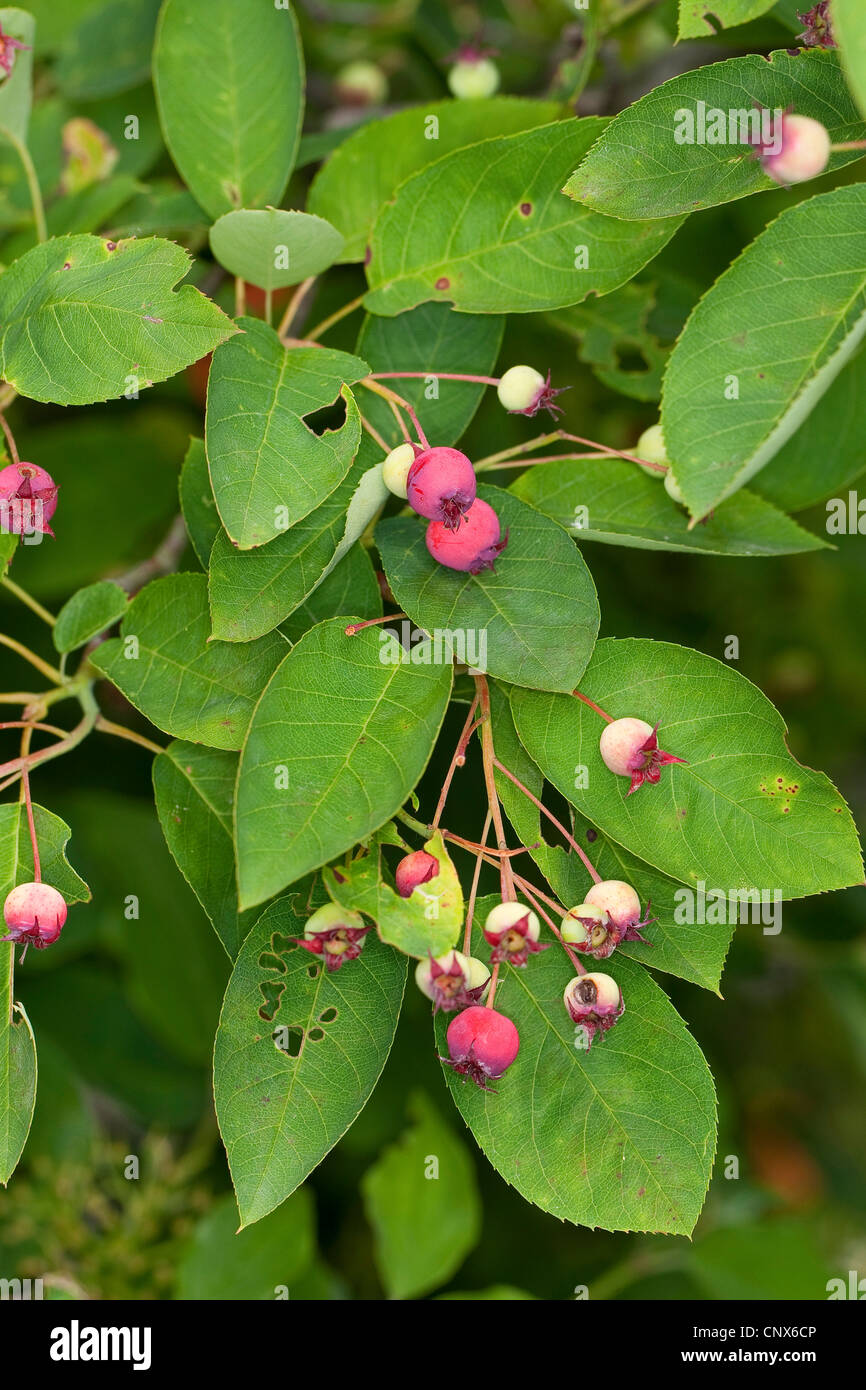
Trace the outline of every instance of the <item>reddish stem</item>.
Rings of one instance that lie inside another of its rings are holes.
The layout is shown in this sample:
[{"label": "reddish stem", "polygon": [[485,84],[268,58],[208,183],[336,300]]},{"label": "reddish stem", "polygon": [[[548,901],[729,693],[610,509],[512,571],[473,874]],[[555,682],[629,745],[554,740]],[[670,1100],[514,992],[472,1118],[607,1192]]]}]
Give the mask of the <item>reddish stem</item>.
[{"label": "reddish stem", "polygon": [[470,739],[475,726],[473,722],[475,713],[478,706],[478,696],[476,695],[471,705],[445,778],[443,784],[433,820],[431,824],[431,833],[435,832],[438,827],[456,769],[465,765],[466,751]]},{"label": "reddish stem", "polygon": [[559,930],[535,898],[534,890],[524,884],[522,890],[525,896],[529,899],[531,904],[548,925],[569,957],[570,961],[578,974],[583,974],[587,973],[586,969],[566,942]]},{"label": "reddish stem", "polygon": [[[489,689],[485,676],[477,674],[474,679],[480,705],[482,719],[481,732],[484,773],[489,805],[497,838],[497,844],[500,850],[508,849],[499,801],[495,783],[495,754],[492,731]],[[500,862],[500,887],[503,901],[513,901],[515,897],[513,874],[509,860],[503,857]]]},{"label": "reddish stem", "polygon": [[369,374],[376,380],[404,378],[425,379],[430,377],[440,380],[446,380],[461,381],[498,387],[500,379],[487,376],[469,374],[432,371],[426,372],[415,371],[409,372],[376,372]]},{"label": "reddish stem", "polygon": [[483,848],[486,844],[491,824],[491,817],[489,809],[485,819],[481,841],[481,848],[477,854],[468,904],[463,943],[463,953],[467,956],[471,954],[471,936],[473,919],[481,868],[483,861]]},{"label": "reddish stem", "polygon": [[494,966],[491,976],[489,993],[486,1002],[486,1008],[493,1009],[495,996],[499,977],[500,967],[500,963],[497,961]]},{"label": "reddish stem", "polygon": [[506,776],[543,813],[560,832],[578,855],[596,884],[601,882],[601,877],[592,864],[584,851],[567,829],[563,825],[524,784],[497,759],[494,759],[494,766]]},{"label": "reddish stem", "polygon": [[398,621],[406,617],[402,612],[395,614],[389,614],[379,618],[364,621],[347,626],[345,630],[345,635],[349,636],[353,636],[362,630],[377,625],[381,625],[393,621]]},{"label": "reddish stem", "polygon": [[608,714],[598,705],[578,690],[574,690],[572,693],[574,697],[580,700],[591,708],[598,714],[608,723],[614,722],[613,717]]},{"label": "reddish stem", "polygon": [[32,734],[32,726],[27,726],[23,729],[20,748],[20,755],[23,761],[21,775],[21,799],[25,804],[32,849],[34,872],[34,882],[38,883],[42,882],[40,857],[36,832],[30,785],[29,773],[27,762]]}]

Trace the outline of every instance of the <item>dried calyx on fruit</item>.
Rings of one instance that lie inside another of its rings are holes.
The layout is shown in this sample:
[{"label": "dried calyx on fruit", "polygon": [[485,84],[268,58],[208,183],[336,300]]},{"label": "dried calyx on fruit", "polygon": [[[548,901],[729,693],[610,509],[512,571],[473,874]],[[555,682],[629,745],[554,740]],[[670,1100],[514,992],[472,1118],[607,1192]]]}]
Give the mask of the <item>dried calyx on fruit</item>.
[{"label": "dried calyx on fruit", "polygon": [[56,510],[58,487],[45,469],[26,461],[6,466],[0,472],[0,533],[23,535],[44,534],[53,537],[54,533],[49,523]]},{"label": "dried calyx on fruit", "polygon": [[645,782],[652,784],[659,783],[661,767],[667,764],[685,764],[686,760],[661,750],[658,745],[657,732],[658,725],[652,726],[645,721],[631,716],[609,722],[602,733],[599,746],[602,758],[608,768],[617,775],[630,777],[631,783],[628,794],[632,794]]},{"label": "dried calyx on fruit", "polygon": [[508,544],[508,532],[502,537],[498,518],[492,507],[478,497],[471,505],[458,532],[451,531],[443,522],[431,521],[426,534],[426,544],[428,551],[435,560],[446,567],[476,575],[486,569],[493,569],[497,558]]},{"label": "dried calyx on fruit", "polygon": [[573,978],[566,987],[563,998],[566,1008],[573,1022],[584,1030],[587,1052],[591,1046],[597,1032],[605,1032],[615,1024],[625,1010],[620,988],[612,977],[601,973],[587,973]]},{"label": "dried calyx on fruit", "polygon": [[487,916],[483,931],[485,939],[493,948],[490,959],[494,962],[506,962],[515,966],[525,966],[529,955],[547,949],[547,944],[539,944],[540,924],[537,915],[521,903],[513,901],[499,903]]},{"label": "dried calyx on fruit", "polygon": [[406,482],[406,495],[410,505],[419,515],[441,523],[448,529],[457,531],[476,498],[476,481],[474,469],[468,457],[459,450],[446,447],[436,447],[420,452],[409,469]]},{"label": "dried calyx on fruit", "polygon": [[419,988],[434,1004],[434,1011],[453,1012],[478,1004],[484,997],[489,987],[490,971],[484,962],[453,949],[441,956],[419,961],[415,973],[415,980]]},{"label": "dried calyx on fruit", "polygon": [[449,1024],[446,1037],[450,1057],[439,1059],[460,1074],[471,1079],[484,1090],[493,1090],[487,1082],[501,1077],[514,1061],[519,1051],[519,1039],[518,1030],[510,1019],[491,1008],[475,1005],[459,1013]]},{"label": "dried calyx on fruit", "polygon": [[403,898],[409,898],[414,890],[420,885],[430,881],[439,871],[439,861],[425,850],[419,850],[407,854],[398,864],[395,871],[395,879],[398,894]]},{"label": "dried calyx on fruit", "polygon": [[334,78],[335,93],[338,99],[347,105],[360,106],[380,105],[386,100],[388,89],[387,79],[382,69],[373,63],[365,60],[357,60],[342,67]]},{"label": "dried calyx on fruit", "polygon": [[532,417],[545,408],[553,417],[562,413],[562,408],[555,404],[555,397],[570,388],[552,388],[549,370],[546,378],[530,366],[521,364],[507,370],[498,383],[497,392],[499,401],[509,413],[518,413]]},{"label": "dried calyx on fruit", "polygon": [[329,971],[336,971],[346,962],[354,959],[360,955],[366,935],[372,928],[365,925],[360,914],[331,903],[320,908],[306,921],[303,938],[296,938],[296,944],[313,953],[322,956]]},{"label": "dried calyx on fruit", "polygon": [[640,901],[633,887],[624,881],[605,880],[591,886],[584,903],[572,908],[563,920],[561,931],[564,939],[579,951],[592,955],[598,959],[606,959],[622,941],[639,941],[649,945],[640,930],[656,919],[649,916],[649,903],[646,916],[642,917]]},{"label": "dried calyx on fruit", "polygon": [[15,943],[24,943],[25,949],[31,945],[38,950],[44,949],[56,942],[60,935],[67,917],[67,905],[61,893],[50,885],[39,882],[29,882],[13,888],[5,900],[3,912],[8,934],[0,940]]},{"label": "dried calyx on fruit", "polygon": [[407,480],[410,469],[418,456],[424,452],[421,446],[407,442],[396,447],[385,458],[382,466],[383,480],[387,488],[395,495],[407,499]]},{"label": "dried calyx on fruit", "polygon": [[765,173],[777,183],[788,186],[816,177],[828,167],[831,151],[831,142],[829,133],[824,125],[810,117],[785,112],[774,122],[768,140],[760,139],[756,147],[759,160]]}]

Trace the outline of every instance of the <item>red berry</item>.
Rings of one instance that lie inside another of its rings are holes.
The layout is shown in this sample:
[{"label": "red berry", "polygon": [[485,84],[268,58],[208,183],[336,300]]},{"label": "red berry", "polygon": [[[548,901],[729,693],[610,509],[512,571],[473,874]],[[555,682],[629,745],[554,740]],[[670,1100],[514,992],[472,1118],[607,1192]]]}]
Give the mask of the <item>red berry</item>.
[{"label": "red berry", "polygon": [[0,940],[14,943],[23,942],[26,947],[31,944],[35,949],[44,949],[58,940],[67,916],[67,904],[59,891],[45,883],[32,882],[19,885],[11,890],[4,903],[4,919],[10,933]]},{"label": "red berry", "polygon": [[450,1059],[440,1058],[462,1075],[469,1077],[484,1090],[493,1089],[486,1085],[487,1080],[500,1078],[515,1060],[519,1050],[519,1037],[517,1029],[510,1019],[494,1010],[480,1005],[474,1005],[459,1013],[449,1025],[446,1035]]},{"label": "red berry", "polygon": [[467,456],[456,449],[445,447],[434,447],[420,453],[410,468],[407,478],[407,499],[417,514],[441,523],[450,530],[457,530],[476,497],[476,481],[473,467]]},{"label": "red berry", "polygon": [[437,859],[426,851],[420,850],[406,855],[396,867],[395,874],[397,891],[402,898],[409,898],[416,887],[431,880],[440,871]]},{"label": "red berry", "polygon": [[477,574],[486,569],[493,569],[495,560],[508,543],[508,533],[501,539],[499,521],[493,508],[479,498],[473,502],[458,532],[450,531],[443,522],[432,521],[427,529],[426,544],[430,555],[441,564],[455,570]]},{"label": "red berry", "polygon": [[56,509],[58,487],[45,469],[22,460],[19,464],[11,464],[0,470],[0,532],[19,535],[46,534],[53,537],[54,533],[48,524]]}]

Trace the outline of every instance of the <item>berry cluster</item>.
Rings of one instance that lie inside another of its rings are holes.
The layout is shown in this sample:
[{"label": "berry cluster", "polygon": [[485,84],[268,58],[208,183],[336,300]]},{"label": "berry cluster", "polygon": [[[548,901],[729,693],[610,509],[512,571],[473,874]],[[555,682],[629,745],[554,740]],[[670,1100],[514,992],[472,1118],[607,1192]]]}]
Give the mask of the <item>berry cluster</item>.
[{"label": "berry cluster", "polygon": [[[574,840],[570,841],[593,879],[584,901],[566,910],[523,879],[515,879],[504,846],[497,852],[450,835],[489,863],[499,863],[503,888],[502,900],[486,916],[482,934],[490,949],[489,963],[469,954],[475,887],[471,898],[462,951],[454,948],[416,963],[415,982],[435,1011],[454,1015],[445,1033],[449,1056],[439,1059],[486,1090],[492,1089],[488,1083],[502,1077],[519,1054],[520,1039],[513,1021],[492,1007],[501,967],[526,968],[530,957],[548,949],[554,943],[541,941],[541,914],[577,971],[564,990],[564,1005],[571,1020],[583,1030],[582,1046],[589,1052],[595,1035],[612,1027],[625,1010],[617,981],[603,973],[588,973],[578,957],[584,955],[606,961],[623,941],[651,944],[641,933],[655,919],[643,911],[634,886],[620,880],[603,880]],[[603,762],[612,773],[630,778],[629,796],[645,783],[658,784],[663,766],[686,761],[659,749],[656,728],[633,716],[614,720],[593,706],[607,721],[598,745]],[[368,930],[360,914],[331,903],[309,917],[298,945],[322,957],[329,972],[360,956]],[[395,869],[396,892],[405,900],[440,874],[440,860],[426,849],[412,851],[402,857]],[[462,767],[477,707],[473,704],[452,764]],[[483,677],[478,677],[482,722],[489,717],[489,699]],[[562,919],[558,928],[537,899],[544,898]],[[487,760],[494,758],[491,741],[481,738]],[[515,884],[538,910],[516,899]],[[539,801],[539,810],[551,815]]]},{"label": "berry cluster", "polygon": [[406,442],[390,452],[383,463],[383,478],[390,491],[407,500],[415,512],[429,521],[426,536],[427,550],[437,562],[451,569],[476,574],[493,567],[496,558],[507,545],[508,535],[503,538],[498,518],[493,508],[477,496],[475,471],[469,458],[457,449],[443,446],[426,448]]}]

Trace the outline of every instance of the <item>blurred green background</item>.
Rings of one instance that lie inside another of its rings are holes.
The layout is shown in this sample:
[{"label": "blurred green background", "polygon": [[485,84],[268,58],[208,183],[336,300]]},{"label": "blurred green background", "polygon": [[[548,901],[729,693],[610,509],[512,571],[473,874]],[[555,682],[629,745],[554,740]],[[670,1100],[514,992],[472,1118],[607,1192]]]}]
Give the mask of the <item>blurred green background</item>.
[{"label": "blurred green background", "polygon": [[[487,1166],[448,1100],[434,1052],[428,1004],[411,984],[392,1057],[366,1111],[299,1194],[240,1238],[210,1096],[210,1057],[229,961],[165,848],[153,806],[147,753],[99,736],[34,776],[34,796],[71,824],[70,859],[93,888],[93,904],[74,908],[59,946],[26,962],[15,982],[37,1035],[40,1075],[34,1127],[19,1170],[0,1200],[0,1277],[43,1277],[50,1297],[167,1298],[357,1298],[452,1296],[574,1298],[588,1285],[591,1298],[826,1298],[828,1279],[866,1270],[866,1107],[866,951],[860,890],[786,905],[782,934],[769,938],[753,925],[738,929],[723,979],[724,1001],[666,976],[658,976],[705,1051],[719,1088],[720,1136],[714,1179],[694,1240],[599,1233],[572,1227],[528,1206]],[[738,669],[768,694],[786,718],[793,755],[834,779],[862,825],[866,808],[866,549],[862,535],[833,537],[837,550],[774,561],[711,559],[586,544],[602,607],[602,635],[638,635],[686,643],[721,659],[729,636],[739,638]],[[202,433],[201,378],[193,371],[130,402],[65,412],[17,401],[10,415],[17,436],[61,484],[59,540],[21,553],[14,577],[54,608],[80,584],[120,571],[153,553],[177,510],[176,477],[189,435]],[[511,92],[544,93],[568,49],[566,4],[349,3],[299,4],[310,75],[310,133],[335,125],[333,75],[346,61],[370,57],[387,72],[391,104],[445,95],[446,56],[482,23]],[[61,120],[85,110],[107,131],[123,110],[149,110],[146,64],[156,5],[135,6],[141,26],[119,49],[100,4],[39,2],[40,175],[50,193]],[[790,44],[792,4],[746,29],[673,49],[675,4],[631,5],[635,15],[607,41],[580,110],[611,111],[676,71],[734,53]],[[780,191],[693,217],[641,280],[658,294],[650,329],[662,353],[695,296],[792,197]],[[510,321],[500,363],[532,362],[564,386],[565,428],[626,448],[657,415],[655,406],[611,391],[578,356],[579,345],[533,315]],[[488,397],[463,444],[475,458],[537,434],[531,422],[510,418]],[[480,769],[470,758],[448,812],[451,827],[476,839],[482,825]],[[4,259],[23,236],[19,174],[0,157],[0,221],[6,230]],[[456,708],[420,790],[422,816],[431,811],[462,717]],[[360,292],[357,269],[335,272],[316,305],[317,319]],[[156,135],[130,172],[172,189],[173,171]],[[33,621],[3,595],[3,630],[37,644]],[[447,1153],[460,1183],[419,1181],[424,1158]],[[29,670],[4,654],[4,688],[30,688]],[[101,688],[108,715],[145,728],[117,694]],[[328,341],[352,348],[359,325],[358,315],[340,325]],[[296,175],[285,205],[302,206],[309,167]],[[820,505],[798,519],[823,535],[826,511]],[[635,345],[625,346],[620,365],[642,371]],[[205,251],[194,275],[205,284],[211,269]],[[139,897],[139,918],[124,915],[129,894]]]}]

